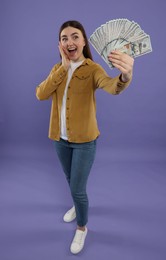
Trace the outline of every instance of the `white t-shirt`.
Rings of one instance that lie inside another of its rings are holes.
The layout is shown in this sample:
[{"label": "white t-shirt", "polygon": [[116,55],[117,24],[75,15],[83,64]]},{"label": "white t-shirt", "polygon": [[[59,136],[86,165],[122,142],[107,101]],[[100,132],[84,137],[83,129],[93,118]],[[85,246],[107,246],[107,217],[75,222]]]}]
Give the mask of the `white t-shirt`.
[{"label": "white t-shirt", "polygon": [[70,80],[71,80],[73,72],[74,72],[76,68],[80,66],[83,62],[83,59],[82,61],[76,62],[71,62],[68,70],[68,76],[65,89],[63,98],[62,102],[61,113],[61,132],[60,137],[65,140],[68,140],[66,128],[66,104],[67,92]]}]

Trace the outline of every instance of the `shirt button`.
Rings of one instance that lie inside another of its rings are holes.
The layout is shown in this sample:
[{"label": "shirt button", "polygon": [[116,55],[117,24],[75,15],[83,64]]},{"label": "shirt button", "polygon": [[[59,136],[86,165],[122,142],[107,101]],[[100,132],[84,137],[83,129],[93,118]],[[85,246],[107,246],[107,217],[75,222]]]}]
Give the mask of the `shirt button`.
[{"label": "shirt button", "polygon": [[67,100],[69,100],[69,97],[67,97]]}]

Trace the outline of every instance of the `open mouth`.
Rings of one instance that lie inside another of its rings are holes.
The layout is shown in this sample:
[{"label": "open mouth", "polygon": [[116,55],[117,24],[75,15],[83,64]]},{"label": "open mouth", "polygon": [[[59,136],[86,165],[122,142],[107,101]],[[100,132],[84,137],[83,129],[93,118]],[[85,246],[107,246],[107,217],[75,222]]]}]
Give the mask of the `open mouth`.
[{"label": "open mouth", "polygon": [[77,50],[77,48],[73,47],[75,48],[68,48],[68,52],[73,55],[73,53],[74,55]]}]

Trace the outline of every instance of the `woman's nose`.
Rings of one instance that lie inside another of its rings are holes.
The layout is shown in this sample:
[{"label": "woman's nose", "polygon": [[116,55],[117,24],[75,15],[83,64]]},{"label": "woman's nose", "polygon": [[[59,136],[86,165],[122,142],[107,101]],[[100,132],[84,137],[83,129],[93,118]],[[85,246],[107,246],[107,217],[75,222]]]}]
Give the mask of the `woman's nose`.
[{"label": "woman's nose", "polygon": [[68,45],[72,45],[73,42],[71,38],[69,38],[68,41]]}]

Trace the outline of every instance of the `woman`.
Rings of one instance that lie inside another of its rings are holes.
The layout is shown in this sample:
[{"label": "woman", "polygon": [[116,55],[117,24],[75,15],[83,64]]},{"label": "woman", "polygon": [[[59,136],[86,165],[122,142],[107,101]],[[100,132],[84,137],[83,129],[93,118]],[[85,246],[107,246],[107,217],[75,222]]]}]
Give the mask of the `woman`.
[{"label": "woman", "polygon": [[75,235],[71,245],[70,249],[73,254],[77,254],[83,249],[86,236],[88,231],[87,227],[88,217],[88,199],[86,191],[86,186],[89,174],[95,157],[96,147],[96,140],[100,133],[97,125],[96,114],[95,91],[100,88],[111,94],[118,94],[128,86],[131,80],[134,61],[132,57],[118,51],[111,52],[108,58],[116,68],[120,70],[121,74],[119,76],[112,78],[108,76],[101,66],[93,61],[85,31],[82,25],[77,21],[68,21],[61,25],[59,33],[59,49],[61,58],[61,62],[55,65],[48,76],[36,89],[36,95],[39,100],[45,100],[52,96],[52,104],[50,120],[49,137],[54,140],[55,148],[57,153],[70,188],[74,206],[65,214],[63,218],[65,222],[71,222],[76,218],[77,222],[77,226]]}]

